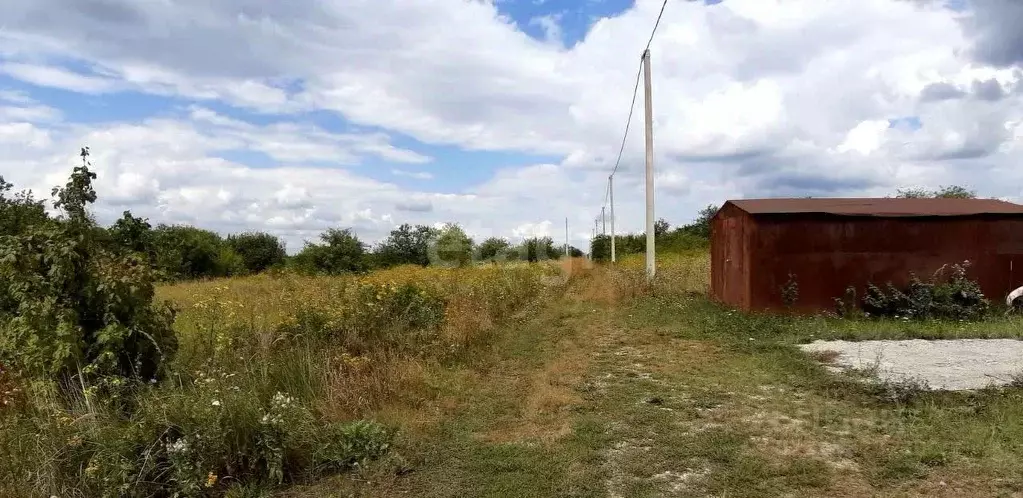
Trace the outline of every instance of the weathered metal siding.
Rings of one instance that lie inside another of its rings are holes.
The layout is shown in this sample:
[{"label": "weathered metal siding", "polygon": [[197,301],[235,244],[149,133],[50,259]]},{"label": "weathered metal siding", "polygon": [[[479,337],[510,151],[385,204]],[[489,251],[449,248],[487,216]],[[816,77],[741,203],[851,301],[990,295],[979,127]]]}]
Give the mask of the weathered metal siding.
[{"label": "weathered metal siding", "polygon": [[733,306],[745,309],[750,307],[750,290],[748,274],[749,262],[749,236],[750,218],[748,214],[732,205],[726,205],[712,218],[711,229],[712,248],[711,261],[711,288],[713,298],[720,302]]},{"label": "weathered metal siding", "polygon": [[746,307],[732,301],[725,301],[745,309],[784,309],[781,290],[791,272],[795,275],[799,290],[798,310],[833,309],[834,298],[841,297],[851,284],[861,297],[867,283],[905,285],[911,271],[925,279],[943,265],[968,260],[973,263],[969,271],[990,299],[1000,302],[1010,290],[1023,284],[1023,219],[1017,215],[992,215],[961,217],[915,217],[909,218],[853,217],[810,214],[750,215],[750,221],[756,228],[749,242],[749,290],[751,297]]}]

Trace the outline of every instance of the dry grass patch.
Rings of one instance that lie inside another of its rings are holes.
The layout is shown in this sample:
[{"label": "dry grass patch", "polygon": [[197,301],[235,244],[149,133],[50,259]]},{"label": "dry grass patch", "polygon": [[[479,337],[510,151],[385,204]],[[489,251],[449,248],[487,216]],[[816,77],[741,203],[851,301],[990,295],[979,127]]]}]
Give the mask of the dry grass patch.
[{"label": "dry grass patch", "polygon": [[808,354],[812,359],[818,362],[826,364],[832,364],[836,362],[841,353],[831,350],[825,350],[821,351],[814,351]]}]

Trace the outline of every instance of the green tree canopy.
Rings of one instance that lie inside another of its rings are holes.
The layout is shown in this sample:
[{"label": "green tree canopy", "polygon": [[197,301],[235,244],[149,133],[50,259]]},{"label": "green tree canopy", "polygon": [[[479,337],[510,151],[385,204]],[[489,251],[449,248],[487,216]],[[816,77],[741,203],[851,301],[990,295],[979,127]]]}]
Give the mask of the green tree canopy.
[{"label": "green tree canopy", "polygon": [[444,266],[465,266],[472,261],[473,241],[458,224],[450,223],[443,227],[439,232],[433,244],[431,263]]},{"label": "green tree canopy", "polygon": [[30,226],[37,226],[49,221],[43,201],[34,199],[32,193],[28,191],[17,192],[12,195],[13,185],[7,182],[0,175],[0,236],[23,234]]},{"label": "green tree canopy", "polygon": [[144,254],[151,259],[155,259],[153,252],[153,232],[151,226],[146,219],[133,216],[130,211],[124,211],[121,218],[114,223],[109,230],[109,235],[115,244],[125,251]]},{"label": "green tree canopy", "polygon": [[170,279],[211,277],[218,275],[218,263],[222,241],[219,235],[213,232],[186,225],[171,225],[161,224],[154,229],[153,238],[156,257],[156,266]]},{"label": "green tree canopy", "polygon": [[505,252],[505,250],[509,248],[510,244],[506,239],[497,237],[490,237],[481,242],[477,249],[478,258],[485,261],[494,260]]},{"label": "green tree canopy", "polygon": [[67,388],[89,384],[111,389],[126,385],[123,379],[146,380],[159,376],[178,344],[171,328],[172,314],[167,306],[154,304],[154,278],[150,266],[133,255],[111,250],[102,242],[88,207],[97,199],[92,183],[96,176],[90,169],[87,148],[82,148],[82,166],[75,167],[66,185],[53,191],[54,205],[63,215],[56,220],[38,219],[23,226],[19,233],[0,236],[0,364],[11,365],[26,375],[51,378]]},{"label": "green tree canopy", "polygon": [[389,237],[378,245],[375,252],[378,264],[385,266],[393,266],[403,264],[411,264],[423,266],[430,265],[429,253],[431,240],[438,235],[439,231],[429,226],[419,225],[402,224],[390,232]]},{"label": "green tree canopy", "polygon": [[936,190],[930,190],[922,188],[898,189],[896,196],[898,198],[955,198],[972,199],[977,197],[976,192],[961,186],[951,185],[953,186],[942,186]]},{"label": "green tree canopy", "polygon": [[277,237],[271,234],[263,232],[246,232],[241,234],[231,235],[226,240],[227,245],[240,256],[242,263],[247,271],[251,273],[256,273],[264,271],[274,266],[283,264],[286,258],[285,244]]},{"label": "green tree canopy", "polygon": [[366,246],[352,229],[348,228],[342,229],[332,228],[320,235],[321,244],[307,243],[301,252],[295,256],[293,263],[299,270],[308,273],[314,273],[334,275],[345,273],[360,272],[368,269]]},{"label": "green tree canopy", "polygon": [[522,246],[525,259],[530,262],[534,262],[552,259],[558,259],[562,254],[563,249],[556,247],[551,237],[533,237],[524,241]]}]

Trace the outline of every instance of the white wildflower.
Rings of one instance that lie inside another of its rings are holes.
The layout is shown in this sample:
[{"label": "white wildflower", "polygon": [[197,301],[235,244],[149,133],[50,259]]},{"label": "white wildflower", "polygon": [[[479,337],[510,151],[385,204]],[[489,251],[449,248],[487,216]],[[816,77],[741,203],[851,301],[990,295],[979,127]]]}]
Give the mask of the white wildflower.
[{"label": "white wildflower", "polygon": [[172,454],[181,453],[187,452],[189,448],[188,441],[184,438],[175,441],[167,444],[167,452]]}]

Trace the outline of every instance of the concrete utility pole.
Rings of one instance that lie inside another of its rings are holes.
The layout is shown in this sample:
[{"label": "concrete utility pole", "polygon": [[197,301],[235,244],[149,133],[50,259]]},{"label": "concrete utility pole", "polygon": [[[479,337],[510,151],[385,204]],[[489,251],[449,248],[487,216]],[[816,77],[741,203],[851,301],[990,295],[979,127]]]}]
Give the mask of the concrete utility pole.
[{"label": "concrete utility pole", "polygon": [[611,263],[616,263],[615,232],[615,220],[614,205],[613,182],[613,174],[608,178],[609,184],[610,204],[611,230]]},{"label": "concrete utility pole", "polygon": [[569,237],[569,233],[568,216],[565,219],[565,241],[564,252],[566,257],[570,256],[570,249],[569,251],[570,244]]},{"label": "concrete utility pole", "polygon": [[655,256],[654,207],[653,139],[651,71],[650,62],[650,52],[648,48],[643,54],[645,102],[645,137],[646,159],[646,272],[648,280],[652,280],[656,272]]},{"label": "concrete utility pole", "polygon": [[602,235],[605,236],[607,235],[607,224],[605,214],[605,207],[602,206],[601,211],[601,222],[603,227],[602,230]]}]

